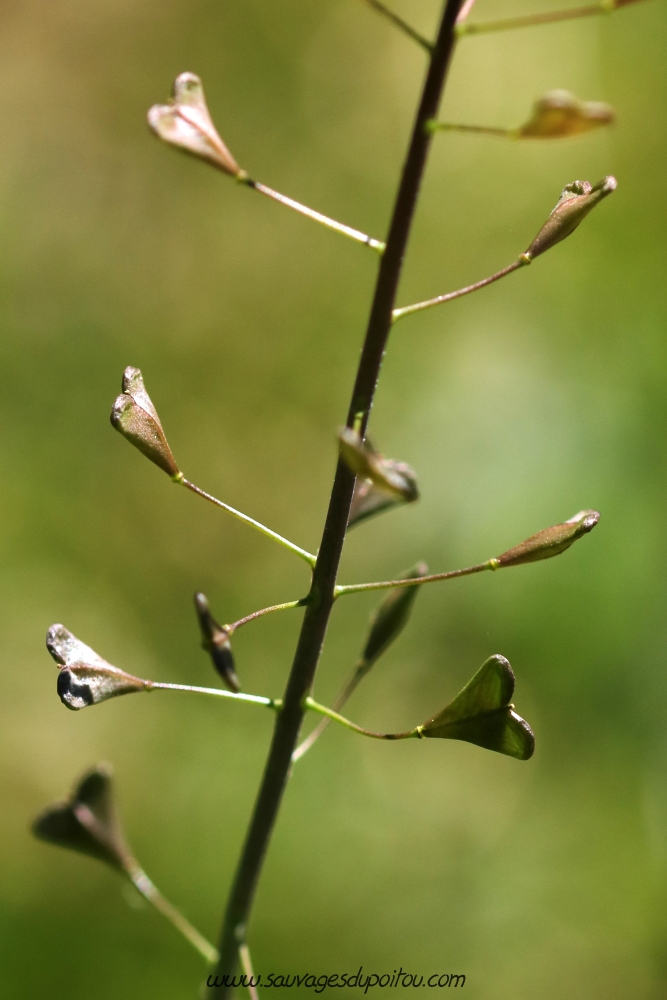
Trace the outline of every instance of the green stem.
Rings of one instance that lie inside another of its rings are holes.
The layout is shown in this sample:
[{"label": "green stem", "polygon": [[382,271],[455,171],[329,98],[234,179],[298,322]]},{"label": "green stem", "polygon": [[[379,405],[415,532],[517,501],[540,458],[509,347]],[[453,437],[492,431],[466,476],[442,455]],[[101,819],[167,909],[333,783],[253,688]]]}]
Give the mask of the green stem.
[{"label": "green stem", "polygon": [[238,620],[231,624],[224,625],[223,628],[230,636],[239,628],[245,624],[267,614],[277,611],[290,609],[305,606],[308,602],[308,597],[294,601],[267,607],[257,611]]},{"label": "green stem", "polygon": [[142,869],[135,863],[131,863],[126,869],[129,877],[141,895],[175,927],[204,958],[207,962],[211,964],[217,961],[219,956],[216,948],[200,934],[198,930],[164,897]]},{"label": "green stem", "polygon": [[253,695],[240,692],[232,692],[227,690],[215,688],[209,688],[197,686],[157,682],[149,681],[146,690],[151,690],[155,689],[184,691],[194,693],[198,693],[252,703],[262,705],[278,711],[281,707],[281,703],[280,699],[273,699],[262,696]]},{"label": "green stem", "polygon": [[421,737],[420,727],[409,731],[398,733],[383,734],[368,730],[352,722],[333,710],[316,702],[311,697],[307,697],[304,701],[306,707],[344,726],[349,729],[371,738],[383,740],[401,740]]},{"label": "green stem", "polygon": [[367,245],[381,255],[386,247],[384,243],[368,236],[362,232],[330,218],[248,177],[242,176],[238,180],[247,186],[288,207],[330,229],[346,236],[360,243]]},{"label": "green stem", "polygon": [[[337,711],[342,708],[372,666],[362,659],[355,668],[354,672],[334,701],[333,710]],[[301,758],[314,744],[328,726],[331,720],[329,717],[324,717],[308,736],[301,742],[292,755],[292,761],[294,762]]]},{"label": "green stem", "polygon": [[242,969],[248,980],[248,990],[251,1000],[258,1000],[258,994],[255,984],[255,979],[250,952],[248,945],[244,942],[239,944],[239,957]]},{"label": "green stem", "polygon": [[609,13],[616,9],[615,3],[611,0],[602,0],[602,2],[592,5],[540,14],[526,15],[518,17],[471,24],[462,23],[457,26],[457,32],[458,36],[495,32],[553,23]]},{"label": "green stem", "polygon": [[414,578],[401,578],[393,580],[359,584],[335,586],[335,597],[355,593],[400,587],[406,587],[471,575],[488,570],[494,570],[498,568],[498,559],[492,558],[483,563],[467,568]]},{"label": "green stem", "polygon": [[431,53],[433,49],[432,43],[414,29],[400,17],[391,11],[379,0],[364,0],[370,7],[381,14],[389,20],[412,40],[416,42],[428,52]]},{"label": "green stem", "polygon": [[451,132],[451,131],[480,134],[508,138],[518,138],[518,131],[515,129],[508,129],[492,127],[450,123],[431,121],[427,126],[432,132],[441,131]]},{"label": "green stem", "polygon": [[453,300],[467,295],[491,284],[531,262],[529,258],[523,255],[514,262],[491,276],[452,292],[448,293],[404,307],[393,310],[392,316],[394,322],[404,317]]},{"label": "green stem", "polygon": [[317,557],[298,546],[254,519],[219,500],[201,489],[181,476],[174,480],[193,492],[226,511],[239,520],[253,527],[261,533],[277,542],[282,546],[298,555],[312,567],[316,564]]}]

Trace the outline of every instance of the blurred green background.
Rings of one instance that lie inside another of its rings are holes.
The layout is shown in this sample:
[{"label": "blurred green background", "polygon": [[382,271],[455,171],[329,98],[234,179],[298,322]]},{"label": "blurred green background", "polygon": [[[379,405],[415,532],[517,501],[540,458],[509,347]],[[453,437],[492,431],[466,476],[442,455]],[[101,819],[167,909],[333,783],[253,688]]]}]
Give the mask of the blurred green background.
[{"label": "blurred green background", "polygon": [[[144,677],[206,686],[216,680],[199,642],[191,595],[202,588],[222,622],[304,593],[308,574],[299,560],[180,489],[110,429],[108,414],[126,364],[141,367],[180,466],[190,479],[311,549],[317,546],[335,462],[335,430],[344,418],[376,271],[376,257],[157,143],[145,128],[145,112],[185,69],[201,74],[214,118],[236,158],[254,177],[376,236],[384,235],[424,68],[423,53],[357,0],[50,0],[4,0],[0,6],[2,394],[0,558],[2,611],[0,968],[5,998],[195,997],[204,973],[201,960],[154,912],[138,907],[103,865],[31,840],[29,820],[99,760],[112,762],[127,835],[152,879],[213,939],[267,752],[272,719],[261,710],[165,692],[68,714],[55,695],[56,669],[43,647],[46,627],[59,620],[112,662]],[[401,304],[458,287],[503,267],[528,245],[567,181],[616,174],[620,189],[570,238],[526,270],[477,295],[402,323],[392,336],[370,429],[380,448],[418,469],[424,499],[351,533],[341,580],[385,578],[424,558],[434,571],[482,560],[586,506],[602,510],[600,527],[558,560],[434,586],[421,592],[408,630],[350,702],[350,717],[379,730],[410,728],[444,705],[492,652],[508,656],[518,676],[516,703],[537,732],[538,750],[527,764],[457,743],[377,744],[333,728],[294,772],[261,882],[250,935],[257,971],[461,971],[474,1000],[657,1000],[667,993],[667,627],[665,623],[667,524],[666,189],[667,7],[657,0],[596,19],[464,40],[457,53],[443,109],[445,119],[512,127],[526,120],[533,98],[557,86],[617,107],[617,127],[571,141],[522,144],[460,134],[435,141],[400,294]],[[237,666],[246,690],[281,695],[302,613],[295,611],[257,621],[236,637]],[[331,700],[359,651],[373,595],[346,599],[335,610],[315,691]],[[550,8],[545,0],[479,0],[476,20]],[[425,33],[436,25],[439,0],[396,0],[395,8]]]}]

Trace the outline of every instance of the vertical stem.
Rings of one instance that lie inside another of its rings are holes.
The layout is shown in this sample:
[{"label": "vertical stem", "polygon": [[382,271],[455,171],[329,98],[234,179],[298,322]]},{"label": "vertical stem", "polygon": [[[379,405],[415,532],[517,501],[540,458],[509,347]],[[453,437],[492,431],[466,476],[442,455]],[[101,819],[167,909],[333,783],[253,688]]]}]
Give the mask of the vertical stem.
[{"label": "vertical stem", "polygon": [[[262,782],[228,901],[220,941],[220,960],[216,971],[218,976],[230,975],[236,967],[239,942],[243,940],[263,862],[290,771],[292,754],[297,742],[305,710],[304,702],[311,690],[335,597],[336,578],[346,532],[355,476],[340,460],[336,472],[321,544],[314,571],[312,587],[284,697],[284,705],[278,716]],[[363,438],[366,430],[384,352],[392,323],[392,312],[419,191],[432,138],[426,123],[436,116],[455,44],[455,25],[462,0],[447,0],[432,53],[394,208],[385,251],[381,261],[366,334],[348,413],[347,427],[355,426]],[[228,996],[231,988],[224,985],[213,988],[217,997]]]}]

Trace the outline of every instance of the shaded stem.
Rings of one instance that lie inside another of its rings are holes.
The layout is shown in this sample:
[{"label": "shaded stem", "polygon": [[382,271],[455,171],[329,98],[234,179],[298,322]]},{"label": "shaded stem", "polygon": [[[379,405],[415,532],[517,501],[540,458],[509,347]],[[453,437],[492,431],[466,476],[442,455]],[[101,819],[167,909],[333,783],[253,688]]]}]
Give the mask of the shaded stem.
[{"label": "shaded stem", "polygon": [[374,739],[387,740],[401,740],[413,738],[421,738],[420,727],[413,730],[397,733],[383,734],[368,730],[352,722],[333,710],[316,702],[311,697],[305,699],[306,707],[360,734]]},{"label": "shaded stem", "polygon": [[406,316],[462,297],[489,285],[497,281],[531,262],[527,256],[522,256],[511,264],[491,276],[458,290],[448,293],[404,307],[394,309],[392,314],[394,322]]},{"label": "shaded stem", "polygon": [[254,519],[212,496],[181,476],[174,480],[193,492],[226,511],[239,520],[252,526],[261,533],[277,542],[285,548],[300,556],[312,567],[315,565],[317,557],[298,546]]},{"label": "shaded stem", "polygon": [[506,138],[518,138],[518,131],[515,129],[509,129],[493,127],[471,125],[465,124],[447,123],[434,121],[427,126],[433,131],[451,131],[489,135]]},{"label": "shaded stem", "polygon": [[224,625],[223,628],[230,636],[239,628],[247,623],[265,615],[277,611],[301,607],[307,604],[308,598],[306,597],[298,600],[272,606],[259,610],[240,619],[231,624]]},{"label": "shaded stem", "polygon": [[248,177],[240,176],[239,181],[249,187],[313,220],[330,229],[340,233],[358,242],[369,246],[380,254],[384,252],[385,244],[355,229],[330,218]]},{"label": "shaded stem", "polygon": [[[261,785],[227,903],[220,940],[220,958],[215,975],[231,975],[238,959],[239,934],[243,936],[249,918],[259,877],[291,767],[291,760],[304,716],[304,700],[311,691],[335,598],[336,579],[346,532],[355,481],[354,473],[339,458],[307,606],[284,697],[284,705],[277,719]],[[446,0],[420,100],[393,211],[385,251],[382,256],[367,328],[345,426],[356,429],[363,439],[366,431],[383,357],[392,325],[392,312],[425,166],[432,139],[424,126],[436,116],[455,45],[455,24],[462,0]],[[228,996],[230,989],[224,985],[214,988],[218,997]]]},{"label": "shaded stem", "polygon": [[249,948],[246,943],[239,944],[239,957],[243,971],[248,980],[248,990],[251,1000],[258,1000],[258,995],[255,983],[255,978]]},{"label": "shaded stem", "polygon": [[178,909],[164,897],[142,869],[135,863],[130,863],[126,869],[128,875],[140,894],[174,926],[204,958],[209,963],[215,963],[218,958],[218,951],[181,913]]},{"label": "shaded stem", "polygon": [[459,35],[488,33],[553,23],[609,13],[615,9],[615,4],[602,1],[601,3],[563,10],[485,22],[459,25],[457,31]]},{"label": "shaded stem", "polygon": [[199,693],[262,705],[276,710],[280,709],[281,703],[280,699],[273,699],[262,696],[253,695],[240,692],[234,692],[223,689],[168,683],[148,681],[146,691],[155,689],[184,691],[192,693]]},{"label": "shaded stem", "polygon": [[499,566],[497,558],[492,558],[483,563],[462,569],[413,578],[400,578],[395,580],[358,584],[335,586],[335,597],[355,593],[400,587],[414,586],[427,583],[467,576],[489,570],[496,570]]},{"label": "shaded stem", "polygon": [[[353,673],[335,700],[333,706],[333,711],[339,711],[347,701],[363,678],[369,671],[373,665],[362,659],[355,668]],[[294,763],[303,756],[314,744],[328,726],[331,720],[329,717],[324,717],[313,730],[296,749],[291,757]]]},{"label": "shaded stem", "polygon": [[410,38],[421,46],[427,51],[431,53],[433,49],[432,43],[414,29],[400,17],[391,11],[379,0],[363,0],[367,5],[384,16]]}]

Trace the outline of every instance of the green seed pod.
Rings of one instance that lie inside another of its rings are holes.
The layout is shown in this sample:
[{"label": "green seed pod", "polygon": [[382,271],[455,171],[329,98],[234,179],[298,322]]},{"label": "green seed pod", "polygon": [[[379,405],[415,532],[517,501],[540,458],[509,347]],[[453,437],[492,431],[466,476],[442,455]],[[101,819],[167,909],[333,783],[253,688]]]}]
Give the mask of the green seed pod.
[{"label": "green seed pod", "polygon": [[372,449],[369,443],[362,440],[357,432],[350,428],[345,427],[339,431],[340,451],[341,458],[354,474],[362,480],[370,480],[378,490],[400,502],[409,503],[418,499],[419,494],[414,474],[409,467],[390,460],[386,460]]},{"label": "green seed pod", "polygon": [[[407,587],[398,587],[393,589],[371,615],[369,634],[362,655],[362,661],[365,667],[370,667],[398,637],[407,623],[419,589],[419,585]],[[398,578],[400,579],[411,579],[424,576],[429,572],[426,563],[421,562]]]},{"label": "green seed pod", "polygon": [[33,833],[38,839],[79,852],[105,862],[121,872],[128,872],[135,863],[123,836],[113,800],[110,768],[106,765],[100,765],[82,777],[69,802],[55,804],[43,812],[35,821],[32,827]]},{"label": "green seed pod", "polygon": [[523,256],[525,260],[529,261],[543,253],[571,234],[591,210],[604,198],[616,190],[617,182],[613,176],[608,176],[593,186],[587,181],[575,181],[565,187],[556,206]]},{"label": "green seed pod", "polygon": [[194,594],[195,607],[199,622],[202,636],[202,648],[210,654],[215,669],[227,686],[234,692],[240,692],[240,684],[235,671],[234,659],[231,647],[229,631],[220,626],[211,614],[206,596],[200,592]]},{"label": "green seed pod", "polygon": [[215,128],[207,106],[201,81],[194,73],[183,73],[175,80],[172,101],[166,105],[155,105],[148,111],[148,122],[150,127],[160,139],[213,165],[225,173],[235,177],[243,177],[244,175]]},{"label": "green seed pod", "polygon": [[490,750],[523,760],[530,758],[534,752],[535,740],[529,724],[515,712],[511,701],[515,685],[515,677],[507,659],[499,655],[491,656],[451,703],[439,713],[418,729],[419,735],[430,738],[454,739],[469,742]]},{"label": "green seed pod", "polygon": [[564,523],[541,530],[518,545],[505,552],[494,560],[494,568],[510,567],[553,557],[563,552],[573,544],[576,540],[592,530],[600,519],[600,513],[594,510],[582,510]]},{"label": "green seed pod", "polygon": [[548,139],[572,137],[612,123],[615,119],[615,112],[610,105],[599,102],[582,102],[566,90],[555,90],[547,93],[535,103],[531,118],[525,125],[518,129],[516,135],[520,138]]},{"label": "green seed pod", "polygon": [[141,371],[133,367],[126,367],[122,383],[123,393],[115,399],[110,418],[113,426],[148,458],[175,479],[182,478],[174,459],[156,410],[145,389]]},{"label": "green seed pod", "polygon": [[57,685],[58,694],[64,705],[72,710],[78,710],[124,694],[150,690],[153,686],[151,682],[137,678],[111,665],[78,639],[61,624],[55,624],[48,629],[46,641],[47,648],[60,668]]}]

